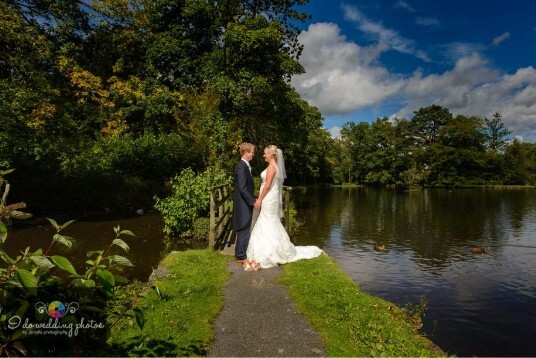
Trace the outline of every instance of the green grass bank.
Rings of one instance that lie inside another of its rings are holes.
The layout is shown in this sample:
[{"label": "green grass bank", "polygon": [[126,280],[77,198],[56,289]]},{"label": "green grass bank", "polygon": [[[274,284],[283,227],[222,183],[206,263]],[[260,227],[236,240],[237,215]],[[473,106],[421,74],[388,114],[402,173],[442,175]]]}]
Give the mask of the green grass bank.
[{"label": "green grass bank", "polygon": [[[280,279],[282,283],[289,286],[290,294],[301,314],[305,315],[321,336],[329,356],[437,356],[445,354],[419,333],[411,318],[401,309],[391,303],[363,292],[336,263],[334,259],[324,255],[318,258],[284,265],[284,272]],[[229,276],[225,264],[234,258],[211,250],[190,250],[171,253],[160,263],[170,271],[166,277],[156,279],[155,283],[159,288],[161,296],[154,289],[146,290],[142,297],[137,298],[135,307],[143,310],[146,322],[142,331],[136,325],[134,316],[123,318],[112,327],[110,339],[111,355],[132,356],[201,356],[206,354],[213,339],[212,323],[224,305],[224,285]]]}]

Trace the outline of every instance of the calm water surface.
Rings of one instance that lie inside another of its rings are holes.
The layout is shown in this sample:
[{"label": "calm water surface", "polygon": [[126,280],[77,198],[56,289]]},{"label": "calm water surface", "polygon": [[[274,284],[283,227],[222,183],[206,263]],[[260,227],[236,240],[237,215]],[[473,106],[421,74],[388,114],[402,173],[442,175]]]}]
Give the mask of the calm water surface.
[{"label": "calm water surface", "polygon": [[[332,256],[364,291],[384,298],[402,306],[407,303],[417,304],[422,296],[426,297],[427,305],[423,330],[434,342],[450,353],[465,356],[536,356],[536,350],[536,196],[536,190],[482,190],[478,189],[446,190],[437,189],[406,193],[366,188],[314,189],[304,194],[293,193],[299,215],[304,223],[302,230],[293,240],[298,244],[316,244]],[[473,254],[470,249],[475,246],[488,247],[488,254]],[[374,251],[374,245],[385,244],[386,250],[382,252]]]},{"label": "calm water surface", "polygon": [[[112,217],[108,215],[99,215],[79,218],[75,217],[76,221],[60,233],[75,238],[75,243],[70,250],[61,244],[55,244],[50,254],[63,255],[70,259],[78,272],[84,272],[87,251],[100,250],[107,248],[115,237],[114,227],[119,226],[123,229],[127,229],[133,232],[137,237],[122,236],[123,240],[129,245],[130,250],[127,255],[118,246],[114,249],[116,254],[124,255],[132,261],[135,266],[124,273],[128,278],[146,281],[163,256],[172,250],[183,250],[197,247],[189,243],[171,243],[164,239],[162,217],[157,213],[149,213],[142,215],[135,215],[119,217]],[[28,245],[34,250],[41,247],[45,251],[56,231],[46,220],[40,225],[26,225],[21,222],[15,222],[15,226],[11,229],[6,243],[2,249],[14,256],[20,250],[24,250]],[[57,220],[60,225],[66,221]]]},{"label": "calm water surface", "polygon": [[[304,226],[293,241],[298,244],[312,244],[320,246],[334,258],[364,291],[384,298],[401,306],[407,303],[417,304],[423,295],[428,301],[423,330],[434,342],[450,353],[462,356],[536,356],[536,236],[536,190],[429,190],[408,193],[362,188],[315,189],[302,194],[293,192],[293,198]],[[114,237],[113,227],[119,225],[136,233],[136,238],[124,237],[131,249],[128,256],[136,266],[126,274],[131,278],[146,280],[163,255],[171,249],[187,249],[193,245],[169,245],[163,238],[161,217],[156,212],[143,215],[118,218],[102,217],[80,218],[65,230],[63,234],[75,237],[77,243],[69,250],[60,246],[54,247],[54,253],[70,257],[77,268],[84,267],[85,252],[104,248]],[[34,249],[48,246],[55,231],[47,222],[40,225],[14,226],[3,249],[11,254],[29,245]],[[489,247],[489,254],[473,254],[470,248],[476,246]],[[386,246],[386,251],[378,252],[372,248],[380,243]]]}]

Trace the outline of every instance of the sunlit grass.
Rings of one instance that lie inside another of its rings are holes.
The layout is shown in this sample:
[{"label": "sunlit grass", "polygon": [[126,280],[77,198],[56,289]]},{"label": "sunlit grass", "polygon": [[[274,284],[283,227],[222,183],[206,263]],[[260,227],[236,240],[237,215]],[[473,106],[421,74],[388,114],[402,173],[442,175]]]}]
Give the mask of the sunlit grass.
[{"label": "sunlit grass", "polygon": [[297,304],[299,311],[306,316],[321,336],[327,349],[328,356],[429,356],[441,355],[437,348],[433,348],[428,340],[421,335],[406,314],[400,308],[385,300],[363,293],[345,272],[336,264],[335,260],[323,254],[321,257],[310,260],[302,260],[295,263],[284,265],[284,273],[280,281],[289,286],[292,298]]},{"label": "sunlit grass", "polygon": [[112,347],[112,354],[126,356],[170,356],[205,355],[207,346],[213,337],[212,326],[212,321],[223,307],[224,297],[223,287],[229,276],[225,263],[231,258],[211,250],[192,250],[169,254],[161,264],[171,271],[171,275],[166,278],[155,281],[163,297],[161,299],[153,288],[147,295],[139,300],[136,307],[143,309],[146,322],[142,332],[137,326],[134,317],[126,318],[113,327],[109,342]]}]

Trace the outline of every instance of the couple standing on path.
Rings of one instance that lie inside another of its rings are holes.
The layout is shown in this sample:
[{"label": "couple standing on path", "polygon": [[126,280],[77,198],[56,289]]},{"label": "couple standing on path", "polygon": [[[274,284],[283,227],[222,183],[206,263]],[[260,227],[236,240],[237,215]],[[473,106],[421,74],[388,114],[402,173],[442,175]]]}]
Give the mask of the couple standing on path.
[{"label": "couple standing on path", "polygon": [[[282,194],[283,182],[286,177],[283,152],[274,145],[270,145],[264,149],[263,157],[268,167],[260,174],[262,181],[259,197],[255,200],[253,178],[249,162],[253,159],[255,152],[255,146],[250,143],[241,143],[240,148],[241,161],[236,166],[234,176],[233,228],[237,235],[235,250],[235,256],[238,263],[244,263],[246,259],[252,259],[263,268],[274,267],[288,262],[292,262],[302,259],[309,259],[319,256],[323,251],[316,246],[294,246],[291,242],[289,236],[281,222],[282,210]],[[259,217],[251,231],[251,227],[253,212],[253,208],[260,209]]]}]

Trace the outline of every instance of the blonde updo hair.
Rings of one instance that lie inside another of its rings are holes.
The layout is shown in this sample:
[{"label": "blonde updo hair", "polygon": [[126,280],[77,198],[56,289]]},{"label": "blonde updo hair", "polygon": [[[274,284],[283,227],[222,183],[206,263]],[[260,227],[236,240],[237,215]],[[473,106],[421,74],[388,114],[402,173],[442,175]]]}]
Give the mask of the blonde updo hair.
[{"label": "blonde updo hair", "polygon": [[265,148],[267,149],[269,154],[274,157],[275,160],[277,160],[277,150],[278,150],[277,146],[273,145],[270,145]]}]

